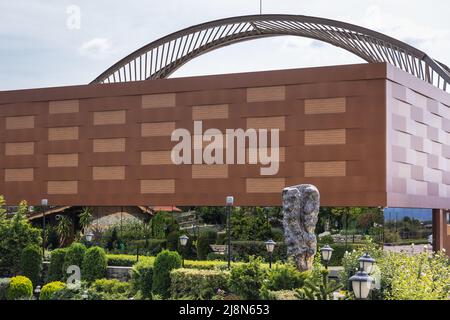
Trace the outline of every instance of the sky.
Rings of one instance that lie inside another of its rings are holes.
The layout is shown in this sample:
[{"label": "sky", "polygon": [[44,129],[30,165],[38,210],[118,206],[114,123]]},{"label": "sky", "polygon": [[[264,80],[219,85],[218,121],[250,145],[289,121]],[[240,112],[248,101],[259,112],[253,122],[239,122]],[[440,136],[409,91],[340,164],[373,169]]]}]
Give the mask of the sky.
[{"label": "sky", "polygon": [[[259,13],[260,0],[167,0],[163,1],[143,0],[0,0],[0,91],[28,88],[85,84],[90,82],[114,63],[140,47],[172,32],[197,24],[221,18]],[[363,26],[386,34],[415,46],[434,58],[450,65],[450,0],[429,0],[425,3],[417,0],[342,0],[338,1],[322,0],[263,0],[262,11],[268,14],[299,14],[339,20]],[[364,61],[348,52],[324,43],[304,38],[283,36],[274,38],[249,41],[213,51],[191,61],[175,72],[172,77],[308,67],[330,65],[360,63]]]}]

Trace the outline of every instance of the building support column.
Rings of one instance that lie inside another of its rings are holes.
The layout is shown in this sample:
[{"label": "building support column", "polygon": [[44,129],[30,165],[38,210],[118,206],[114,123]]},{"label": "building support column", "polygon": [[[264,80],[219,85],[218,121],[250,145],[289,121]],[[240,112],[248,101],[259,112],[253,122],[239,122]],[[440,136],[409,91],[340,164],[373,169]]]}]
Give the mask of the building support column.
[{"label": "building support column", "polygon": [[445,211],[441,209],[433,209],[432,212],[433,234],[433,251],[438,251],[443,249],[444,247],[444,236],[446,236],[447,232],[447,225]]}]

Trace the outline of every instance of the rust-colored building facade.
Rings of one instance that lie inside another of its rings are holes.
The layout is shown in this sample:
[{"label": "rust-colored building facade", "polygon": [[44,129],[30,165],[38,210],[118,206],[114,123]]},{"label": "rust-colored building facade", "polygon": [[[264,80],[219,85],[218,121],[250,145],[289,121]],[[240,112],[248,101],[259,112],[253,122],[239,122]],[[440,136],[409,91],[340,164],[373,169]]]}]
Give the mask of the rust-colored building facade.
[{"label": "rust-colored building facade", "polygon": [[[320,189],[322,206],[377,206],[431,208],[439,209],[450,208],[450,95],[388,64],[380,63],[169,79],[111,84],[102,84],[0,92],[0,190],[9,205],[25,199],[31,204],[39,204],[44,197],[53,205],[115,206],[120,205],[223,205],[227,195],[234,195],[236,205],[280,205],[282,187],[303,183],[313,183]],[[228,129],[280,129],[279,172],[272,176],[261,176],[261,164],[172,164],[170,153],[176,142],[170,140],[173,129],[184,128],[193,132],[193,121],[202,121],[203,129],[216,128],[224,132]],[[442,218],[442,243],[435,245],[442,246],[448,239],[446,219]],[[435,211],[435,216],[444,217],[443,211]]]}]

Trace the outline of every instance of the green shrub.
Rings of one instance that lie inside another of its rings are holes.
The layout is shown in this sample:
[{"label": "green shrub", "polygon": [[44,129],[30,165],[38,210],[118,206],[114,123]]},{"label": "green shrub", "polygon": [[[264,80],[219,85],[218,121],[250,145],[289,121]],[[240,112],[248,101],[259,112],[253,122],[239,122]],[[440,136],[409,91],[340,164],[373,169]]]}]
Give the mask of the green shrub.
[{"label": "green shrub", "polygon": [[42,259],[41,252],[40,248],[34,245],[29,245],[22,251],[21,258],[21,274],[28,278],[32,281],[33,286],[37,286],[40,282],[40,275],[42,267]]},{"label": "green shrub", "polygon": [[154,293],[161,295],[163,298],[167,298],[170,293],[170,273],[172,269],[176,269],[181,267],[182,261],[181,256],[176,252],[165,250],[160,253],[157,256],[154,263],[153,276],[152,288]]},{"label": "green shrub", "polygon": [[217,235],[216,244],[221,245],[227,244],[226,243],[227,239],[227,235],[226,231],[221,231],[217,233]]},{"label": "green shrub", "polygon": [[302,272],[298,271],[296,267],[292,264],[276,264],[273,268],[268,270],[267,274],[267,278],[263,285],[262,290],[278,291],[283,290],[290,290],[302,287],[306,278],[309,276],[310,272]]},{"label": "green shrub", "polygon": [[52,282],[56,281],[60,281],[64,279],[65,271],[63,274],[63,267],[65,256],[67,251],[64,247],[60,249],[56,249],[51,252],[49,269],[48,272],[47,281]]},{"label": "green shrub", "polygon": [[[0,214],[0,275],[5,276],[12,276],[20,273],[20,263],[22,250],[31,244],[40,247],[42,243],[41,232],[39,229],[32,227],[27,218],[28,207],[26,202],[22,201],[19,205],[17,212],[10,218]],[[3,197],[0,197],[0,206],[4,205]]]},{"label": "green shrub", "polygon": [[[255,256],[262,257],[265,261],[269,261],[269,255],[266,248],[265,241],[232,241],[232,254],[233,260],[238,261],[249,261],[251,256]],[[281,242],[278,242],[275,247],[272,256],[273,261],[282,260],[287,260],[287,249],[285,244]]]},{"label": "green shrub", "polygon": [[42,287],[41,292],[39,298],[41,300],[51,300],[54,294],[55,293],[66,288],[66,284],[60,281],[56,281],[48,283]]},{"label": "green shrub", "polygon": [[26,277],[22,276],[18,276],[11,278],[11,279],[7,292],[7,300],[26,300],[31,299],[33,292],[33,286],[31,280]]},{"label": "green shrub", "polygon": [[233,293],[235,293],[244,299],[249,300],[259,299],[259,293],[263,283],[265,275],[265,271],[261,267],[260,259],[255,259],[251,258],[249,263],[238,265],[233,266],[231,270],[231,274],[229,282],[229,287]]},{"label": "green shrub", "polygon": [[93,282],[88,291],[88,294],[97,300],[127,300],[131,295],[131,284],[127,282],[122,282],[116,279],[98,279]]},{"label": "green shrub", "polygon": [[207,257],[208,253],[210,253],[211,249],[210,245],[215,243],[217,239],[217,232],[214,230],[204,230],[199,234],[197,242],[197,256],[199,260],[205,260]]},{"label": "green shrub", "polygon": [[[114,254],[108,254],[106,255],[108,263],[108,266],[132,266],[136,263],[138,262],[137,259],[136,255]],[[153,264],[155,257],[143,256],[139,256],[139,262],[144,261],[149,261]]]},{"label": "green shrub", "polygon": [[[364,244],[360,244],[348,243],[347,246],[343,243],[332,243],[334,244],[329,244],[331,248],[335,249],[334,250],[332,254],[331,258],[328,264],[330,266],[341,266],[342,264],[342,260],[344,256],[346,251],[348,252],[352,252],[354,250],[358,251],[363,250],[367,246]],[[320,250],[321,246],[322,245],[318,245],[318,250]]]},{"label": "green shrub", "polygon": [[177,251],[178,249],[179,239],[180,235],[181,235],[179,231],[172,231],[167,235],[166,244],[166,249],[170,251]]},{"label": "green shrub", "polygon": [[165,239],[169,233],[179,230],[179,226],[177,221],[171,213],[165,212],[158,212],[150,221],[150,230],[151,238],[161,239]]},{"label": "green shrub", "polygon": [[83,279],[89,282],[93,282],[95,280],[104,278],[106,276],[107,266],[107,258],[105,252],[102,248],[96,246],[90,248],[87,250],[83,261],[82,274]]},{"label": "green shrub", "polygon": [[142,260],[138,262],[133,266],[131,274],[131,280],[132,288],[134,292],[139,292],[145,298],[151,297],[152,290],[153,272],[153,260],[146,259],[148,260]]},{"label": "green shrub", "polygon": [[206,260],[211,261],[227,261],[227,256],[226,254],[222,254],[214,252],[209,252],[206,258]]},{"label": "green shrub", "polygon": [[7,296],[7,292],[10,282],[10,278],[0,278],[0,300],[6,300]]},{"label": "green shrub", "polygon": [[172,298],[179,299],[179,298],[188,297],[192,299],[211,299],[216,294],[219,289],[221,290],[228,291],[228,287],[227,283],[229,278],[229,272],[224,271],[212,270],[183,269],[178,269],[172,270],[170,275],[171,281],[171,290]]},{"label": "green shrub", "polygon": [[295,290],[286,290],[272,291],[268,291],[263,294],[262,299],[267,300],[299,300],[297,293]]},{"label": "green shrub", "polygon": [[65,280],[67,278],[67,274],[66,272],[68,267],[72,265],[73,265],[77,266],[81,268],[83,263],[84,257],[87,249],[86,248],[83,244],[73,242],[67,249],[66,254],[64,259],[63,268],[62,272]]},{"label": "green shrub", "polygon": [[404,253],[387,252],[382,258],[378,259],[376,265],[380,270],[378,275],[381,279],[381,298],[389,300],[448,300],[450,293],[450,279],[449,258],[444,252],[430,253],[423,253],[412,255]]}]

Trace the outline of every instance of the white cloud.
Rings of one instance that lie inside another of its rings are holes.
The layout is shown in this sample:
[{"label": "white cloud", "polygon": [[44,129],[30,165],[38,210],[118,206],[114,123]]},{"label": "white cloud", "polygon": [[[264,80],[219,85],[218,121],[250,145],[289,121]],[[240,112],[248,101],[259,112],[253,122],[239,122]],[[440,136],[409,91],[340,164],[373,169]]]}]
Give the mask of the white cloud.
[{"label": "white cloud", "polygon": [[78,49],[78,51],[81,55],[89,58],[98,60],[108,58],[112,51],[112,46],[111,41],[105,38],[95,38],[83,43]]}]

